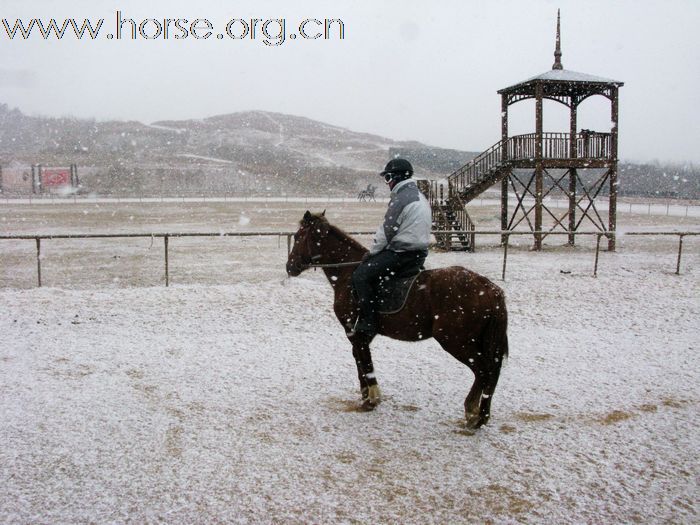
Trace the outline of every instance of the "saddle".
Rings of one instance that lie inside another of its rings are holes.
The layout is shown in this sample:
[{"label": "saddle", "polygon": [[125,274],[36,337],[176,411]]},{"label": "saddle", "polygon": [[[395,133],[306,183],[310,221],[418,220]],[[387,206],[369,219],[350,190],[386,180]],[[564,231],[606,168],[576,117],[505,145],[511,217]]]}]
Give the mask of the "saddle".
[{"label": "saddle", "polygon": [[381,282],[378,287],[376,299],[377,305],[377,310],[379,314],[394,314],[402,310],[406,302],[408,296],[416,279],[424,269],[423,267],[419,268],[414,267],[406,270],[396,275],[392,278]]}]

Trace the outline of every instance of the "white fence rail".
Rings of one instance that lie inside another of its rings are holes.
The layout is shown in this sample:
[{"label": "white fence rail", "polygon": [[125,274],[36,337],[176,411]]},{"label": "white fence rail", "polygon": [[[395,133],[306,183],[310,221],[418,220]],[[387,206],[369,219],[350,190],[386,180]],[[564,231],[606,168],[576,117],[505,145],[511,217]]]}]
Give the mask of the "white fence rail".
[{"label": "white fence rail", "polygon": [[[289,253],[294,232],[222,232],[212,233],[208,232],[198,233],[131,233],[113,234],[109,233],[75,234],[19,235],[6,235],[0,236],[0,240],[13,241],[21,241],[34,240],[36,247],[37,286],[42,287],[42,270],[41,266],[42,254],[42,241],[57,239],[107,239],[130,238],[163,238],[164,272],[165,286],[169,286],[170,282],[169,261],[169,242],[171,238],[196,237],[266,237],[275,236],[279,238],[286,237],[287,243],[287,252]],[[684,237],[700,235],[700,232],[689,232],[636,231],[638,232],[625,232],[617,236],[673,236],[678,237],[678,252],[675,274],[680,275],[681,261]],[[503,251],[502,280],[505,280],[509,243],[510,236],[532,235],[538,232],[524,231],[507,231],[482,231],[468,232],[477,235],[498,235],[506,241],[502,243]],[[607,232],[577,232],[576,235],[593,235],[597,236],[593,277],[597,276],[601,237],[611,238],[617,234]],[[363,231],[347,232],[352,235],[371,235],[375,232]],[[569,235],[569,232],[539,232],[544,235]]]}]

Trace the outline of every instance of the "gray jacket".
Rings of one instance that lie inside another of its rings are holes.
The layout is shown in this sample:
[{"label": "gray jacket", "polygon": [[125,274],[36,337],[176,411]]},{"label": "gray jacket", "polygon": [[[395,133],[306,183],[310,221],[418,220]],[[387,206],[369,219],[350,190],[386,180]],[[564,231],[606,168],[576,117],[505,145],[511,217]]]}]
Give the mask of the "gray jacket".
[{"label": "gray jacket", "polygon": [[427,252],[431,234],[432,222],[430,205],[425,197],[419,190],[414,180],[408,179],[398,183],[392,190],[390,200],[383,224],[376,232],[373,244],[369,254],[374,255],[385,249],[397,252],[421,250]]}]

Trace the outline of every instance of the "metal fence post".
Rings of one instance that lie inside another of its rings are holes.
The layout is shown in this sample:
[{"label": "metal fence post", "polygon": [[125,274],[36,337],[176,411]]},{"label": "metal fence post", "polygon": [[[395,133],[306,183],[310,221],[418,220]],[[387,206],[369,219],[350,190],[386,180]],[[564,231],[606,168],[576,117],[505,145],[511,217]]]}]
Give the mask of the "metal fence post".
[{"label": "metal fence post", "polygon": [[37,261],[37,269],[38,287],[42,287],[41,270],[41,239],[40,237],[36,237]]},{"label": "metal fence post", "polygon": [[169,236],[165,234],[164,239],[164,244],[165,266],[165,277],[166,287],[170,286],[169,285],[169,256],[168,252],[169,240]]},{"label": "metal fence post", "polygon": [[682,255],[683,235],[681,234],[680,233],[679,238],[678,256],[677,260],[676,275],[680,275],[681,255]]},{"label": "metal fence post", "polygon": [[597,272],[599,256],[601,236],[604,234],[598,233],[597,236],[596,246],[595,259],[593,276],[597,278]]},{"label": "metal fence post", "polygon": [[504,249],[503,259],[502,272],[502,280],[505,281],[506,266],[507,260],[508,249],[509,239],[510,234],[506,232],[505,236]]}]

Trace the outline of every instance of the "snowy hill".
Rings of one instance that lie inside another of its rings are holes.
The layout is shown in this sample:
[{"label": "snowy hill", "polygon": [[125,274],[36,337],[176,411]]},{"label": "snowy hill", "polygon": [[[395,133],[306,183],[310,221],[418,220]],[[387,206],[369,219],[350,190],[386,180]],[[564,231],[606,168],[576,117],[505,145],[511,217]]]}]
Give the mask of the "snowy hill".
[{"label": "snowy hill", "polygon": [[376,174],[392,153],[404,151],[421,152],[416,167],[419,173],[429,177],[442,176],[466,162],[474,154],[426,146],[417,142],[401,142],[370,134],[357,132],[302,117],[259,111],[249,111],[190,120],[156,122],[150,125],[132,121],[113,121],[101,122],[68,118],[50,118],[29,116],[0,104],[0,162],[6,165],[10,162],[29,164],[79,164],[84,191],[103,193],[151,193],[162,194],[192,192],[253,191],[346,193],[366,186],[370,182],[379,183]]}]

